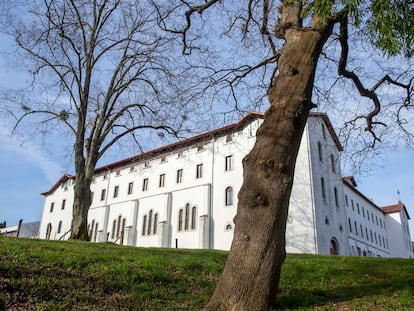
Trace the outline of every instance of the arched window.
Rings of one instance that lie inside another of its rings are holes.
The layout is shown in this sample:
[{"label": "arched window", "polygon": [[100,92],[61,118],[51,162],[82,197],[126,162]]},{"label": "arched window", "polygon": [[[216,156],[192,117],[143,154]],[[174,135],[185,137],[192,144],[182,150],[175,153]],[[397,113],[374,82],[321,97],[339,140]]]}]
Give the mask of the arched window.
[{"label": "arched window", "polygon": [[158,213],[155,213],[154,216],[153,232],[153,234],[157,234],[158,217]]},{"label": "arched window", "polygon": [[50,239],[50,237],[52,229],[52,224],[50,223],[48,223],[46,233],[46,239]]},{"label": "arched window", "polygon": [[151,233],[152,224],[153,212],[151,209],[149,212],[148,223],[147,234],[150,235]]},{"label": "arched window", "polygon": [[114,219],[113,222],[111,237],[113,239],[115,238],[116,224],[116,219]]},{"label": "arched window", "polygon": [[122,223],[122,225],[121,232],[125,233],[126,222],[126,218],[123,218]]},{"label": "arched window", "polygon": [[192,207],[191,222],[191,229],[195,229],[196,227],[196,213],[197,215],[196,207],[194,206]]},{"label": "arched window", "polygon": [[232,187],[227,187],[225,190],[225,205],[228,206],[233,205],[233,191]]},{"label": "arched window", "polygon": [[62,225],[62,221],[59,221],[57,231],[57,233],[61,233]]},{"label": "arched window", "polygon": [[226,223],[225,230],[226,231],[231,231],[233,229],[232,224],[228,223],[227,225]]},{"label": "arched window", "polygon": [[93,241],[96,242],[98,229],[98,222],[96,222],[95,225],[95,229],[94,234]]},{"label": "arched window", "polygon": [[142,231],[142,235],[145,235],[146,233],[147,217],[147,215],[144,215],[143,218]]},{"label": "arched window", "polygon": [[188,230],[189,226],[189,219],[190,205],[188,204],[186,204],[185,209],[185,217],[184,230]]},{"label": "arched window", "polygon": [[321,180],[321,184],[322,198],[325,199],[326,199],[326,195],[325,182],[324,178],[322,176]]},{"label": "arched window", "polygon": [[178,231],[182,231],[183,227],[182,229],[183,225],[183,209],[181,209],[179,210],[178,223]]},{"label": "arched window", "polygon": [[120,214],[118,217],[117,224],[116,237],[119,238],[120,234],[121,218],[122,218]]}]

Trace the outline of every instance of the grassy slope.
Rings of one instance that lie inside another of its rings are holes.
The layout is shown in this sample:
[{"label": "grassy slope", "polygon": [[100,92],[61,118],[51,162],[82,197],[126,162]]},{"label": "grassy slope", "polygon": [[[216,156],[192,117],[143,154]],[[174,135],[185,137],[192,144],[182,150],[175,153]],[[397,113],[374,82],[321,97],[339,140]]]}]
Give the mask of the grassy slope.
[{"label": "grassy slope", "polygon": [[[68,242],[31,240],[0,237],[0,309],[15,310],[199,310],[207,302],[226,260],[226,252],[202,250],[149,249],[125,247],[109,244],[97,244],[72,241]],[[414,306],[414,260],[338,257],[303,255],[288,255],[283,271],[278,302],[278,310],[412,310]]]}]

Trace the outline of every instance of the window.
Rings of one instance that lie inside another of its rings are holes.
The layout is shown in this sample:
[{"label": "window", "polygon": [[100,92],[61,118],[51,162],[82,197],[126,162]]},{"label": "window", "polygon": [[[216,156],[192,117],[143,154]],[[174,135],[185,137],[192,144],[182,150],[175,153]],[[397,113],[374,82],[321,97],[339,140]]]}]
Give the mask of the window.
[{"label": "window", "polygon": [[114,189],[113,197],[116,198],[118,197],[119,190],[119,186],[115,186]]},{"label": "window", "polygon": [[103,180],[106,180],[107,178],[107,174],[103,175]]},{"label": "window", "polygon": [[335,203],[336,207],[339,207],[338,196],[338,192],[336,187],[334,187],[334,195]]},{"label": "window", "polygon": [[159,187],[164,187],[165,185],[165,174],[161,174],[159,177]]},{"label": "window", "polygon": [[98,229],[98,222],[95,223],[95,228],[93,237],[93,241],[96,242]]},{"label": "window", "polygon": [[52,213],[54,209],[54,202],[52,202],[50,206],[50,213]]},{"label": "window", "polygon": [[59,221],[57,231],[57,233],[61,233],[62,225],[62,221]]},{"label": "window", "polygon": [[188,230],[189,226],[189,211],[190,207],[189,204],[186,204],[185,209],[185,215],[184,230]]},{"label": "window", "polygon": [[195,229],[196,227],[196,208],[197,207],[193,206],[191,214],[191,229]]},{"label": "window", "polygon": [[345,195],[345,202],[347,207],[349,207],[348,197],[349,196]]},{"label": "window", "polygon": [[225,229],[225,231],[231,231],[233,229],[232,224],[226,224]]},{"label": "window", "polygon": [[367,213],[367,219],[370,220],[370,215],[368,210]]},{"label": "window", "polygon": [[121,218],[122,218],[120,214],[118,217],[117,224],[116,237],[119,238],[120,234]]},{"label": "window", "polygon": [[326,199],[326,195],[325,182],[324,178],[322,176],[321,180],[321,184],[322,198],[325,199]]},{"label": "window", "polygon": [[197,151],[199,152],[203,150],[204,149],[203,145],[199,145],[198,147],[197,145]]},{"label": "window", "polygon": [[178,225],[178,231],[182,231],[183,227],[183,209],[181,209],[179,210]]},{"label": "window", "polygon": [[183,158],[184,157],[184,153],[181,151],[177,153],[177,157],[179,158]]},{"label": "window", "polygon": [[146,231],[147,219],[147,215],[144,215],[143,218],[142,231],[142,235],[146,235]]},{"label": "window", "polygon": [[153,234],[157,234],[158,217],[158,213],[155,213],[154,216],[153,232]]},{"label": "window", "polygon": [[64,210],[66,205],[66,199],[63,199],[61,207],[62,210]]},{"label": "window", "polygon": [[111,239],[114,239],[115,238],[116,224],[116,219],[114,219],[113,222],[112,230],[111,235]]},{"label": "window", "polygon": [[348,218],[349,230],[351,234],[352,232],[352,227],[350,218]]},{"label": "window", "polygon": [[106,194],[106,189],[103,189],[101,192],[101,196],[100,200],[103,201],[105,200]]},{"label": "window", "polygon": [[126,218],[123,218],[122,223],[121,231],[124,235],[125,234],[126,220]]},{"label": "window", "polygon": [[323,162],[322,150],[322,146],[320,142],[318,142],[318,154],[320,162]]},{"label": "window", "polygon": [[336,173],[335,163],[335,159],[333,155],[333,154],[330,155],[331,161],[331,168],[333,173]]},{"label": "window", "polygon": [[146,179],[143,179],[142,191],[147,191],[148,189],[148,178],[144,178]]},{"label": "window", "polygon": [[119,170],[117,170],[115,176],[121,176],[121,171]]},{"label": "window", "polygon": [[160,159],[160,161],[161,163],[166,162],[166,156],[162,156]]},{"label": "window", "polygon": [[151,233],[152,223],[153,211],[151,210],[150,209],[148,219],[148,223],[147,234],[150,235]]},{"label": "window", "polygon": [[228,134],[227,136],[226,134],[226,143],[232,142],[233,138],[232,140],[232,134]]},{"label": "window", "polygon": [[360,210],[359,203],[357,203],[357,210],[358,214],[360,214]]},{"label": "window", "polygon": [[369,241],[368,229],[365,227],[365,235],[367,240]]},{"label": "window", "polygon": [[226,156],[225,159],[225,171],[229,171],[234,169],[233,166],[233,157],[231,154],[230,156]]},{"label": "window", "polygon": [[150,161],[149,160],[145,160],[144,163],[144,167],[147,168],[150,166]]},{"label": "window", "polygon": [[179,169],[178,171],[177,169],[177,175],[176,182],[178,183],[182,183],[183,179],[183,169]]},{"label": "window", "polygon": [[353,212],[355,210],[354,203],[353,199],[352,201],[351,199],[351,204]]},{"label": "window", "polygon": [[360,230],[362,239],[364,237],[363,232],[363,228],[361,224],[360,225]]},{"label": "window", "polygon": [[233,191],[232,187],[227,187],[225,190],[225,205],[228,206],[233,205]]},{"label": "window", "polygon": [[129,195],[133,193],[133,182],[130,182],[128,185],[128,190],[127,194]]},{"label": "window", "polygon": [[190,209],[190,204],[187,203],[184,209],[180,209],[179,211],[178,218],[178,231],[184,231],[182,230],[188,231],[186,230],[192,229],[192,230],[196,229],[197,211],[196,205],[191,208]]},{"label": "window", "polygon": [[365,209],[362,205],[362,212],[364,219],[365,217]]},{"label": "window", "polygon": [[354,221],[354,226],[356,235],[358,235],[358,230],[356,221]]},{"label": "window", "polygon": [[129,169],[130,172],[134,172],[135,170],[135,166],[131,166]]},{"label": "window", "polygon": [[202,172],[203,164],[198,164],[196,168],[196,176],[197,180],[198,178],[202,178]]}]

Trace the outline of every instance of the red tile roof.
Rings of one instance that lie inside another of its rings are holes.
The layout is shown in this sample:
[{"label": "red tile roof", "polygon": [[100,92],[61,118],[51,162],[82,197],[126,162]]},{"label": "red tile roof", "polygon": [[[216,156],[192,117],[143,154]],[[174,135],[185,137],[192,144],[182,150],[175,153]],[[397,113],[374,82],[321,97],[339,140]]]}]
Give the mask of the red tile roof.
[{"label": "red tile roof", "polygon": [[[147,152],[136,155],[99,167],[95,169],[95,175],[105,171],[135,163],[140,160],[144,160],[165,152],[169,152],[189,145],[223,135],[233,130],[241,127],[248,121],[252,119],[264,119],[264,114],[257,112],[250,112],[237,122],[226,126],[203,133],[194,136],[177,142],[154,149]],[[326,113],[312,112],[308,115],[311,117],[318,117],[322,118],[339,151],[343,150],[338,138]],[[68,179],[73,179],[76,177],[65,173],[51,189],[40,194],[45,195],[43,196],[53,193],[61,183]]]},{"label": "red tile roof", "polygon": [[404,210],[406,214],[408,219],[410,219],[410,217],[406,209],[405,204],[403,204],[400,200],[398,203],[393,205],[385,206],[381,208],[385,214],[401,212],[403,210]]}]

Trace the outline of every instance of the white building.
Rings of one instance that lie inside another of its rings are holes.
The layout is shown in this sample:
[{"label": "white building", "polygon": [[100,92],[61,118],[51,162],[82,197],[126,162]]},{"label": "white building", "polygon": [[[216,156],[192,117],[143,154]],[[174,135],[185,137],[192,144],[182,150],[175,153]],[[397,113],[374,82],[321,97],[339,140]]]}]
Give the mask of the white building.
[{"label": "white building", "polygon": [[[251,149],[255,141],[255,134],[263,119],[263,114],[250,113],[238,122],[221,128],[98,168],[91,186],[93,200],[88,216],[91,240],[97,242],[111,241],[128,245],[150,247],[208,248],[229,250],[232,241],[237,202],[237,195],[242,183],[242,159]],[[383,237],[386,242],[391,229],[396,239],[401,239],[404,246],[409,239],[406,210],[389,213],[381,210],[372,203],[363,206],[381,220],[384,227],[376,228],[365,218],[360,219],[346,204],[350,199],[354,202],[367,201],[349,182],[349,178],[342,179],[339,161],[342,148],[327,115],[314,112],[309,118],[303,135],[296,165],[287,226],[287,252],[301,253],[409,257],[413,254],[382,242]],[[64,175],[50,190],[44,193],[45,201],[39,234],[40,238],[65,239],[69,237],[72,213],[74,176]],[[355,223],[375,232],[377,241],[363,241],[349,225]],[[400,218],[400,229],[388,224],[388,217],[397,213]],[[364,242],[367,247],[359,246]]]}]

